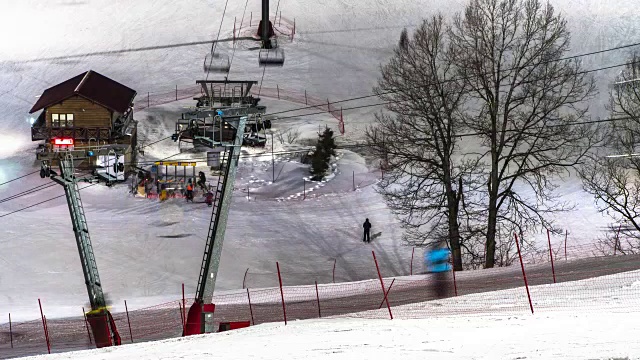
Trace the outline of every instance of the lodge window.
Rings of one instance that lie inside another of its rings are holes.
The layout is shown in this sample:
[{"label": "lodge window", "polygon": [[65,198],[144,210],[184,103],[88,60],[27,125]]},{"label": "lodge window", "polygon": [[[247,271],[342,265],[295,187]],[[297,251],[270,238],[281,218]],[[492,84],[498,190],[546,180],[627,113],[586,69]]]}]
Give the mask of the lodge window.
[{"label": "lodge window", "polygon": [[72,114],[52,114],[52,127],[73,127],[74,119],[74,115]]}]

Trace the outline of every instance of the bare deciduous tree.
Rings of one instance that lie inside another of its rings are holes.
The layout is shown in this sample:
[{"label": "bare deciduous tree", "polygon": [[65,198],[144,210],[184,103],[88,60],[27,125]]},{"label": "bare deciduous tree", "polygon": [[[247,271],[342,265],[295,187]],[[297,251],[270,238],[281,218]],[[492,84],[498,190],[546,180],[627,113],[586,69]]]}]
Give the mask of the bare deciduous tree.
[{"label": "bare deciduous tree", "polygon": [[580,63],[574,60],[562,60],[569,49],[570,35],[564,19],[555,13],[553,7],[538,0],[472,0],[463,13],[456,16],[449,35],[453,50],[452,59],[472,98],[474,115],[466,124],[474,131],[478,133],[484,148],[483,158],[487,165],[486,184],[486,210],[487,214],[485,267],[494,267],[499,226],[505,235],[503,240],[509,241],[514,231],[521,233],[540,224],[553,229],[549,216],[568,207],[555,196],[552,178],[566,174],[568,169],[579,164],[596,139],[592,126],[578,124],[587,116],[586,101],[594,95],[595,87],[592,79],[582,71]]},{"label": "bare deciduous tree", "polygon": [[596,205],[600,212],[606,212],[621,228],[620,234],[613,230],[600,242],[601,246],[615,252],[636,252],[640,247],[640,224],[639,220],[640,212],[640,158],[637,154],[640,135],[640,65],[634,56],[628,67],[619,75],[611,95],[609,108],[612,118],[619,119],[608,123],[608,129],[606,147],[593,154],[585,165],[581,167],[579,173],[583,181],[583,189],[595,197]]},{"label": "bare deciduous tree", "polygon": [[459,82],[453,81],[456,71],[449,60],[445,23],[442,16],[436,16],[423,22],[411,39],[407,38],[403,46],[399,45],[388,63],[382,67],[378,85],[374,90],[379,97],[387,102],[386,108],[390,113],[381,113],[376,116],[376,124],[366,130],[366,140],[376,155],[384,160],[385,173],[379,187],[389,206],[399,218],[405,230],[405,241],[418,246],[446,240],[452,248],[455,270],[462,270],[461,245],[458,216],[463,190],[462,174],[465,170],[463,161],[455,161],[456,135],[462,122],[465,99],[465,94]]},{"label": "bare deciduous tree", "polygon": [[276,137],[280,143],[281,144],[291,144],[293,143],[299,138],[301,134],[299,129],[297,128],[287,128],[289,129],[276,131],[275,134]]}]

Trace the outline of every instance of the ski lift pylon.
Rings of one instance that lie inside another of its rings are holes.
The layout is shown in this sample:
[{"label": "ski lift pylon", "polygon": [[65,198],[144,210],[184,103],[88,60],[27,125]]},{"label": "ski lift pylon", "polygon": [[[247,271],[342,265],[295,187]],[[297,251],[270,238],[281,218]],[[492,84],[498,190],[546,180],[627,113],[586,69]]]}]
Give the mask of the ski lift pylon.
[{"label": "ski lift pylon", "polygon": [[205,73],[212,72],[228,73],[230,69],[230,65],[229,56],[217,53],[210,53],[206,55],[204,62],[203,67]]}]

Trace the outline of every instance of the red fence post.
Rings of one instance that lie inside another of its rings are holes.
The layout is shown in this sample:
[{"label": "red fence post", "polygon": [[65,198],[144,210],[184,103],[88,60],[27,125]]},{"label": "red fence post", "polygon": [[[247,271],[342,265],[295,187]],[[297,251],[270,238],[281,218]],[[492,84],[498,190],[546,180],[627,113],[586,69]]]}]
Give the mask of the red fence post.
[{"label": "red fence post", "polygon": [[150,92],[148,92],[148,104],[147,108],[151,107],[150,106]]},{"label": "red fence post", "polygon": [[279,101],[280,99],[279,90],[279,86],[277,83],[276,87],[277,85],[277,97]]},{"label": "red fence post", "polygon": [[373,257],[376,267],[379,277],[380,282],[381,284],[384,297],[385,302],[386,301],[388,309],[390,316],[391,319],[393,319],[392,313],[390,307],[388,299],[386,297],[386,292],[384,286],[383,279],[382,279],[377,260],[375,254],[375,253],[372,249],[372,253]]},{"label": "red fence post", "polygon": [[181,318],[181,322],[183,329],[183,334],[185,334],[185,321],[183,311],[182,305],[179,300],[178,303],[179,307],[179,311]]},{"label": "red fence post", "polygon": [[41,302],[42,301],[38,298],[39,307],[40,309],[42,322],[43,326],[43,330],[45,334],[45,338],[48,351],[49,355],[50,353],[50,345],[47,331],[46,326],[45,319],[43,313]]},{"label": "red fence post", "polygon": [[555,268],[554,270],[553,254],[550,239],[550,233],[548,229],[547,228],[547,233],[548,239],[549,249],[551,265],[554,283],[554,284],[556,283]]},{"label": "red fence post", "polygon": [[279,282],[280,289],[282,302],[284,319],[285,325],[287,324],[286,314],[286,310],[284,298],[283,291],[281,276],[279,265],[279,264],[280,263],[276,262],[278,274]]},{"label": "red fence post", "polygon": [[178,86],[176,83],[176,92],[175,90],[176,96],[176,102],[178,99]]},{"label": "red fence post", "polygon": [[91,335],[88,324],[84,307],[82,307],[84,319],[87,332],[90,344],[92,344]]},{"label": "red fence post", "polygon": [[12,333],[12,323],[10,313],[9,314],[9,318],[10,332],[10,336],[11,348],[13,348]]},{"label": "red fence post", "polygon": [[182,306],[183,330],[186,329],[186,304],[184,287],[184,283],[182,283]]},{"label": "red fence post", "polygon": [[304,90],[305,96],[305,105],[308,105],[307,93],[306,89]]},{"label": "red fence post", "polygon": [[410,275],[413,275],[412,269],[414,254],[415,247],[412,247],[412,253],[410,267]]},{"label": "red fence post", "polygon": [[527,280],[525,271],[521,254],[518,238],[516,233],[514,233],[515,240],[519,257],[525,285],[529,302],[530,307],[532,314],[534,313],[534,309],[533,308]]},{"label": "red fence post", "polygon": [[250,28],[252,25],[252,12],[250,12]]},{"label": "red fence post", "polygon": [[133,343],[132,331],[131,327],[130,320],[127,303],[125,299],[124,301],[127,318],[128,325],[130,333],[131,342]]},{"label": "red fence post", "polygon": [[247,274],[249,270],[249,268],[247,268],[244,275],[243,282],[243,288],[242,286],[243,290],[245,287]]},{"label": "red fence post", "polygon": [[250,311],[252,324],[255,325],[255,323],[253,315],[251,303],[249,290],[247,287],[247,293],[249,305],[249,309]]},{"label": "red fence post", "polygon": [[303,200],[307,199],[306,198],[306,179],[303,178]]},{"label": "red fence post", "polygon": [[319,295],[317,281],[315,281],[315,285],[316,293],[317,297],[318,309],[319,318],[321,318],[321,311],[320,306]]},{"label": "red fence post", "polygon": [[392,282],[387,290],[383,299],[380,305],[379,304],[379,309],[381,308],[387,298],[388,295],[391,289],[391,288],[395,281],[395,277],[392,281]]},{"label": "red fence post", "polygon": [[48,323],[45,315],[44,318],[44,323],[46,339],[48,344],[48,345],[49,350],[51,346],[50,343],[50,339],[48,329]]},{"label": "red fence post", "polygon": [[333,269],[332,276],[332,282],[335,283],[335,273],[336,263],[336,259],[334,259]]}]

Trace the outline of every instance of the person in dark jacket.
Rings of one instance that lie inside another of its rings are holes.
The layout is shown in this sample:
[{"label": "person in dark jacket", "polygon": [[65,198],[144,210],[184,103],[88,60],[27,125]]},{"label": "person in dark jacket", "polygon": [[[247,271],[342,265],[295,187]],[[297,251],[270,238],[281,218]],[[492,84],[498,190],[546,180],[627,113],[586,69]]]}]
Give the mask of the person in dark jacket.
[{"label": "person in dark jacket", "polygon": [[366,243],[370,243],[370,235],[371,223],[370,223],[368,218],[367,217],[365,221],[363,224],[364,234],[363,241]]},{"label": "person in dark jacket", "polygon": [[204,192],[208,191],[207,187],[206,186],[206,177],[204,173],[205,172],[200,171],[198,175],[198,180],[196,184],[202,188]]}]

